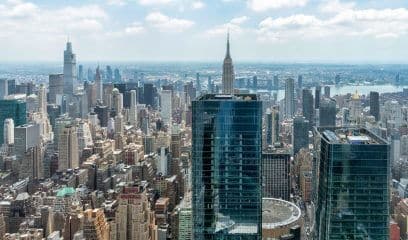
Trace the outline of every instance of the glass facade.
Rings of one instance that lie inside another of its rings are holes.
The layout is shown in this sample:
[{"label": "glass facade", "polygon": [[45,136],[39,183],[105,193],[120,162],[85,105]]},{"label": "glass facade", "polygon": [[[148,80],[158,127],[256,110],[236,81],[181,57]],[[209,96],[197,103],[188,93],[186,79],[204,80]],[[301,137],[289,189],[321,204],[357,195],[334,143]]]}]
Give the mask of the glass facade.
[{"label": "glass facade", "polygon": [[0,125],[1,123],[0,132],[0,144],[3,144],[4,139],[3,136],[4,129],[3,127],[5,119],[10,118],[14,119],[14,124],[15,126],[19,126],[25,124],[26,124],[26,102],[22,100],[13,99],[11,100],[0,100]]},{"label": "glass facade", "polygon": [[318,179],[315,224],[315,239],[325,240],[348,239],[361,239],[384,240],[388,239],[389,205],[389,187],[390,181],[389,144],[365,129],[353,129],[341,130],[333,128],[316,130],[319,137],[320,152],[317,161],[317,173]]},{"label": "glass facade", "polygon": [[262,197],[261,172],[262,164],[261,159],[262,105],[255,95],[212,95],[208,94],[193,102],[192,108],[193,112],[193,148],[192,152],[193,208],[193,231],[195,240],[214,239],[261,239],[262,215]]}]

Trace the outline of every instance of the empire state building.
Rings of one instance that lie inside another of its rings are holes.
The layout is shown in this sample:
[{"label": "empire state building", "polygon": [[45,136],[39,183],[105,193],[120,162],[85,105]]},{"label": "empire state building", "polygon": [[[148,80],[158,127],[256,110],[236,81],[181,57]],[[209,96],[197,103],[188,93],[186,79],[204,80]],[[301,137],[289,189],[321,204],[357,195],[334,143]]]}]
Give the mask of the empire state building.
[{"label": "empire state building", "polygon": [[223,87],[222,92],[223,90],[223,94],[233,94],[234,90],[233,86],[235,77],[234,74],[234,69],[232,59],[230,55],[230,53],[229,32],[227,38],[227,50],[225,58],[223,64],[222,86]]}]

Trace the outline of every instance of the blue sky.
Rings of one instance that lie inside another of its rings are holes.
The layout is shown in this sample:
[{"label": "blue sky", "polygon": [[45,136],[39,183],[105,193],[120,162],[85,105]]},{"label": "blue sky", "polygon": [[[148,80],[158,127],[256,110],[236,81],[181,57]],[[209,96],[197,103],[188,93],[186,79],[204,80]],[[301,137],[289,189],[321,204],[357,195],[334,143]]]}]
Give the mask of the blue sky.
[{"label": "blue sky", "polygon": [[231,31],[232,55],[235,61],[295,62],[353,62],[408,63],[408,0],[366,1],[326,0],[97,0],[30,0],[0,0],[0,31],[1,61],[60,61],[67,37],[71,40],[79,61],[221,61],[225,52],[225,41],[227,29]]}]

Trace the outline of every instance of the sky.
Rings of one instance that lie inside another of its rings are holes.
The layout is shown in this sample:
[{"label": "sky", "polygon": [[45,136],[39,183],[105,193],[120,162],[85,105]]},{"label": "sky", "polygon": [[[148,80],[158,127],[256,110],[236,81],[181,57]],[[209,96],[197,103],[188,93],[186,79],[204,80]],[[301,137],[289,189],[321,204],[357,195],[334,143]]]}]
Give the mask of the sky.
[{"label": "sky", "polygon": [[408,0],[389,0],[385,1],[365,0],[352,1],[340,0],[30,0],[0,0],[0,62],[37,61],[62,61],[63,53],[67,39],[71,41],[78,61],[222,61],[225,54],[226,36],[229,28],[231,36],[231,50],[234,61],[291,62],[346,63],[408,63]]}]

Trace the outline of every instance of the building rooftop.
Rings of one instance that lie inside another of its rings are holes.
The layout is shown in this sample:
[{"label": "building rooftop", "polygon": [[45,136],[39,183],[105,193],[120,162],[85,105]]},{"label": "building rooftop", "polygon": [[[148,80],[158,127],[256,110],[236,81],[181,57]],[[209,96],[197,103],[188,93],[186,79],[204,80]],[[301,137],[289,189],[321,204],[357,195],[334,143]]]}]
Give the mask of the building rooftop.
[{"label": "building rooftop", "polygon": [[332,144],[343,144],[358,145],[389,144],[385,140],[364,128],[356,128],[346,127],[344,128],[341,127],[337,128],[319,128],[318,130],[322,137],[327,141]]},{"label": "building rooftop", "polygon": [[301,215],[301,210],[293,203],[284,200],[272,198],[263,198],[262,203],[262,229],[273,229],[289,225],[299,220]]},{"label": "building rooftop", "polygon": [[232,95],[228,94],[205,94],[198,98],[198,101],[214,101],[223,100],[242,101],[257,101],[259,100],[257,95],[255,94],[236,94]]}]

